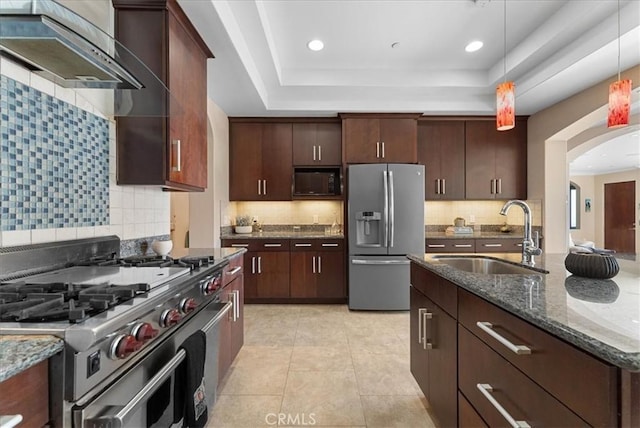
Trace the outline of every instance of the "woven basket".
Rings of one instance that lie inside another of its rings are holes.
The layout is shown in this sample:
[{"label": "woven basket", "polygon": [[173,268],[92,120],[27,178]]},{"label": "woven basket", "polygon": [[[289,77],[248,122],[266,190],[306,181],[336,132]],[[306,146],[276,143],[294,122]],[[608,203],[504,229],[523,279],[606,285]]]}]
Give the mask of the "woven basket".
[{"label": "woven basket", "polygon": [[602,254],[597,254],[573,253],[568,254],[565,260],[565,266],[567,270],[575,275],[588,278],[605,279],[611,278],[618,274],[619,270],[619,266],[617,260],[612,255]]}]

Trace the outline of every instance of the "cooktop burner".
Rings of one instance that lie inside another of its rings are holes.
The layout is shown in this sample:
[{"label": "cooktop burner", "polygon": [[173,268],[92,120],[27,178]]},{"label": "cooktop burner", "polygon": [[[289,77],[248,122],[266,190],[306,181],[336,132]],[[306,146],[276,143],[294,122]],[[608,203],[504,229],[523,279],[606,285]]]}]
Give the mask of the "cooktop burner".
[{"label": "cooktop burner", "polygon": [[172,265],[172,267],[141,267],[103,266],[75,266],[47,273],[31,276],[23,280],[0,283],[0,321],[10,321],[31,322],[67,320],[75,323],[146,293],[154,287],[162,285],[175,278],[189,273],[189,269]]},{"label": "cooktop burner", "polygon": [[172,266],[187,267],[192,270],[215,263],[213,255],[189,256],[178,258],[173,258],[166,256],[148,255],[150,256],[135,256],[120,258],[113,254],[109,256],[91,258],[88,260],[71,264],[74,266],[112,266],[135,267],[170,267]]},{"label": "cooktop burner", "polygon": [[60,282],[32,284],[27,281],[0,284],[0,321],[50,321],[67,320],[71,322],[80,322],[87,318],[133,298],[150,290],[150,284],[142,283],[121,285],[113,284],[76,284]]}]

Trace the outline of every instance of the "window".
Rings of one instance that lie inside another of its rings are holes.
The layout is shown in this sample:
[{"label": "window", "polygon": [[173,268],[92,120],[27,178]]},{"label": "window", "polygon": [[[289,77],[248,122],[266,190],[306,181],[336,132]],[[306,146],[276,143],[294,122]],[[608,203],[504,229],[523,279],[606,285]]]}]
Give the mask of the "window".
[{"label": "window", "polygon": [[580,229],[580,187],[574,183],[570,181],[569,198],[569,209],[570,229]]}]

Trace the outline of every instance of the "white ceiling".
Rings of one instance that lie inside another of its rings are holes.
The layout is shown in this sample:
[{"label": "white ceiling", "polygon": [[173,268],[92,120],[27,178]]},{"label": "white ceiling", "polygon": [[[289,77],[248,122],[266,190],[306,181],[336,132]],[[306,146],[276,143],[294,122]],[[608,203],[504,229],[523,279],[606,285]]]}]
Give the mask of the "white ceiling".
[{"label": "white ceiling", "polygon": [[640,135],[636,126],[634,131],[613,138],[595,147],[571,161],[569,165],[570,175],[598,175],[628,170],[640,169]]},{"label": "white ceiling", "polygon": [[[451,114],[495,114],[495,85],[504,79],[504,0],[177,0],[217,57],[209,62],[209,96],[230,116],[329,116],[348,111],[419,112],[430,115]],[[516,81],[516,113],[530,115],[615,74],[618,54],[617,0],[509,0],[507,4],[506,47],[507,79]],[[640,63],[640,0],[621,0],[621,68],[626,69]],[[483,40],[485,47],[474,53],[465,53],[464,46],[473,39]],[[324,50],[312,53],[305,44],[315,37],[325,42]]]},{"label": "white ceiling", "polygon": [[[334,116],[340,112],[417,112],[429,115],[465,114],[495,115],[495,85],[504,80],[504,0],[177,0],[215,55],[208,65],[208,96],[230,116]],[[614,0],[509,0],[506,4],[506,78],[516,83],[516,113],[522,115],[531,115],[614,75],[618,69],[618,2]],[[572,173],[595,174],[640,167],[639,152],[640,139],[637,133],[620,137],[577,158],[570,164]],[[621,70],[640,64],[640,0],[620,0]],[[306,47],[307,42],[316,38],[324,40],[325,49],[314,53]],[[483,40],[484,48],[472,54],[463,49],[471,40]],[[640,111],[639,95],[634,92],[633,115]],[[603,93],[603,106],[608,101]]]}]

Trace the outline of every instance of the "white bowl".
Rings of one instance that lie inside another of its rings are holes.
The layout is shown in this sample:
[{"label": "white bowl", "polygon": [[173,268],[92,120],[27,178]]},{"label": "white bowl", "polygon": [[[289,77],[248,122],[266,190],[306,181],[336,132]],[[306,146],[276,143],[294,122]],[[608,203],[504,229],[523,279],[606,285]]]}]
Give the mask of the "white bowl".
[{"label": "white bowl", "polygon": [[235,226],[235,232],[238,234],[251,234],[253,229],[251,225],[247,226]]},{"label": "white bowl", "polygon": [[152,242],[151,247],[154,252],[160,256],[166,256],[171,250],[173,246],[172,240],[168,240],[162,241],[156,240]]}]

